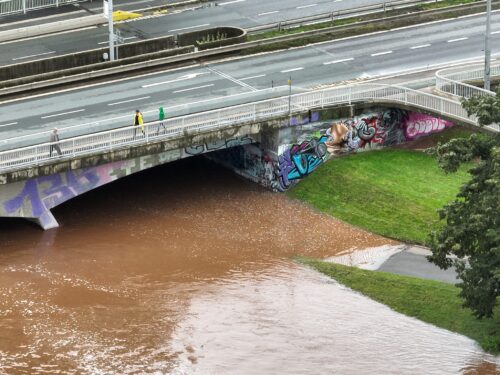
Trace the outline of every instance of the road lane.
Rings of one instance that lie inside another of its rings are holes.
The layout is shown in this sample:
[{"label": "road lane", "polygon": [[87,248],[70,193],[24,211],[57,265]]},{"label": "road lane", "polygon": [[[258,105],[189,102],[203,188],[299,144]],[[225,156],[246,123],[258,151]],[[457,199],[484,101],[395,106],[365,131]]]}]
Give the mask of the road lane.
[{"label": "road lane", "polygon": [[[126,42],[131,42],[216,26],[223,25],[236,26],[244,28],[322,13],[333,12],[339,10],[382,3],[382,0],[351,0],[342,2],[310,0],[295,0],[279,1],[257,0],[246,0],[239,2],[229,2],[222,6],[211,6],[189,11],[175,12],[168,14],[116,24],[116,28],[120,31]],[[103,47],[108,36],[106,25],[68,33],[56,34],[5,43],[0,43],[0,66],[14,64],[19,57],[33,55],[35,51],[45,52],[53,51],[52,56],[56,56]],[[30,61],[39,59],[44,56],[36,56],[22,61]],[[100,5],[92,10],[98,13]]]},{"label": "road lane", "polygon": [[[413,69],[421,69],[453,61],[480,57],[482,53],[484,21],[480,16],[465,19],[435,23],[423,27],[419,26],[388,32],[313,45],[275,53],[230,60],[206,66],[198,66],[167,72],[154,73],[110,83],[32,98],[1,104],[2,122],[6,124],[17,122],[15,126],[0,127],[0,140],[29,133],[36,133],[57,126],[62,129],[81,123],[95,123],[107,118],[124,118],[111,125],[119,127],[129,125],[135,109],[139,108],[145,115],[146,122],[154,120],[159,106],[167,108],[167,117],[180,113],[173,108],[180,108],[185,112],[212,108],[217,105],[213,100],[207,104],[188,105],[211,99],[219,99],[219,105],[234,104],[238,102],[226,102],[225,97],[244,94],[251,100],[259,97],[261,90],[269,89],[273,86],[286,86],[288,78],[292,75],[292,87],[294,92],[329,83],[396,73]],[[76,111],[82,108],[86,110],[69,117],[41,118],[53,114]],[[492,39],[492,50],[494,54],[500,54],[500,37]],[[83,127],[79,131],[100,130],[109,129],[110,123],[91,128]],[[493,15],[493,30],[500,30],[500,15]],[[138,102],[126,102],[131,99],[150,97]],[[76,134],[62,131],[62,137]],[[448,41],[457,38],[466,38],[453,43]],[[115,107],[109,104],[123,102]],[[277,93],[267,90],[270,96]],[[411,48],[416,46],[426,46],[416,49]],[[239,102],[245,97],[239,96]]]}]

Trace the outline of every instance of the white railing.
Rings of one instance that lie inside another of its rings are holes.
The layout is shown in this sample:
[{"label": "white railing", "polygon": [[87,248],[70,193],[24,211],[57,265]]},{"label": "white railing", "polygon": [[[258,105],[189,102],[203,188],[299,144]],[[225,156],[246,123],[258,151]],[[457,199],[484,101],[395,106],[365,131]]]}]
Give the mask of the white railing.
[{"label": "white railing", "polygon": [[[467,83],[476,80],[484,80],[484,64],[467,70],[463,70],[458,71],[452,68],[443,69],[436,72],[435,76],[436,80],[436,89],[442,92],[450,94],[455,96],[469,98],[476,96],[495,95],[495,93]],[[496,76],[500,76],[500,64],[491,65],[490,73],[492,77]]]},{"label": "white railing", "polygon": [[0,16],[5,15],[19,13],[26,13],[26,11],[50,7],[56,7],[60,5],[78,2],[83,0],[0,0]]},{"label": "white railing", "polygon": [[143,133],[137,125],[61,140],[58,144],[62,151],[61,157],[55,152],[50,156],[51,143],[46,143],[0,152],[0,171],[4,172],[17,170],[60,159],[70,159],[78,156],[89,155],[147,143],[176,138],[189,134],[212,131],[245,123],[285,116],[296,112],[356,102],[374,101],[384,103],[402,103],[477,125],[475,118],[469,118],[459,102],[398,86],[374,84],[364,84],[325,89],[244,104],[163,120],[164,128],[159,121],[145,124]]}]

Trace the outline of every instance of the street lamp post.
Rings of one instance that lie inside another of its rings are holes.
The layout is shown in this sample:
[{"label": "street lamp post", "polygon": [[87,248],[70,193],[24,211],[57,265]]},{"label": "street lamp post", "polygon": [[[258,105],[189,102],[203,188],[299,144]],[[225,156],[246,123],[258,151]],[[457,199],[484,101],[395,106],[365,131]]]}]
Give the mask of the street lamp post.
[{"label": "street lamp post", "polygon": [[491,49],[490,45],[491,33],[491,0],[487,0],[487,17],[486,24],[485,47],[485,59],[484,82],[484,90],[490,90],[490,71]]}]

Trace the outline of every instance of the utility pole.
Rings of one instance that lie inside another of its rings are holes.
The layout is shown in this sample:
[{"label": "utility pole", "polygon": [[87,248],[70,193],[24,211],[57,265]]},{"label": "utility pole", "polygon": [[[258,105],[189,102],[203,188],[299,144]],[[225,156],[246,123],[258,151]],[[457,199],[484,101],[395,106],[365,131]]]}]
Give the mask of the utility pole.
[{"label": "utility pole", "polygon": [[114,41],[115,39],[113,27],[113,0],[104,0],[103,3],[104,16],[108,19],[109,42],[109,53],[110,61],[114,61],[115,59]]},{"label": "utility pole", "polygon": [[491,49],[490,45],[491,33],[491,0],[487,0],[487,13],[486,11],[487,17],[486,24],[485,47],[485,56],[484,79],[484,90],[490,90],[490,71]]}]

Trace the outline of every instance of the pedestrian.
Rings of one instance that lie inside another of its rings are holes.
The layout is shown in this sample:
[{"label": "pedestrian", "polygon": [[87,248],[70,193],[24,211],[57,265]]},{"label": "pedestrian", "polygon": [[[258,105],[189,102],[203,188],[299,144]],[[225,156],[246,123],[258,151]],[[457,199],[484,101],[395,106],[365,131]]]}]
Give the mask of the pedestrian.
[{"label": "pedestrian", "polygon": [[160,127],[164,127],[163,128],[165,132],[166,130],[164,122],[165,116],[164,109],[165,108],[161,107],[159,109],[159,122],[157,131],[157,135],[159,135]]},{"label": "pedestrian", "polygon": [[52,157],[53,149],[54,151],[55,149],[59,156],[62,156],[62,153],[59,144],[60,141],[57,128],[54,128],[53,131],[50,136],[50,157]]},{"label": "pedestrian", "polygon": [[138,128],[139,126],[144,137],[145,134],[144,129],[144,125],[143,116],[140,110],[136,110],[134,120],[134,127],[135,125],[134,132],[134,140],[136,136],[137,126]]}]

